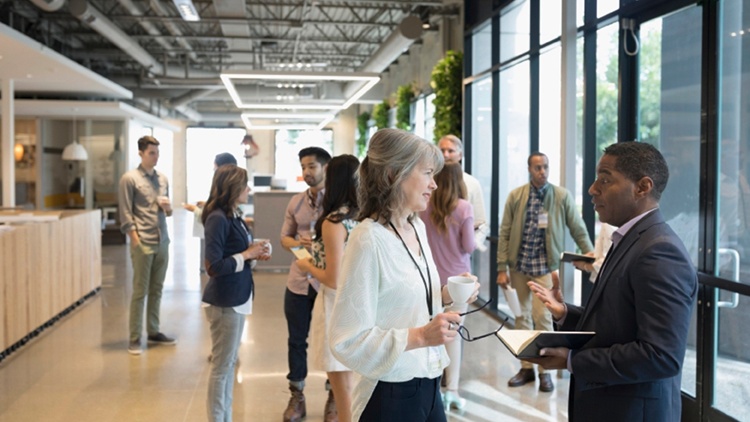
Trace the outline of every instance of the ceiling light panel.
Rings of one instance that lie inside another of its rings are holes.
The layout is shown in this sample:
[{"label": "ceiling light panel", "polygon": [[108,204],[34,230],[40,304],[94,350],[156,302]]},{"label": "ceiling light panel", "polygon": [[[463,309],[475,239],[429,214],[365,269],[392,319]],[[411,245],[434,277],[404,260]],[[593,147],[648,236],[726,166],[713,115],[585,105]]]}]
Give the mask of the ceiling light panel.
[{"label": "ceiling light panel", "polygon": [[[339,110],[346,109],[374,86],[381,79],[377,73],[337,73],[285,72],[250,71],[250,72],[235,73],[231,72],[220,74],[221,78],[229,94],[238,108],[245,109],[264,109]],[[356,81],[365,82],[362,88],[354,93],[351,97],[337,100],[311,101],[306,102],[272,101],[260,103],[242,99],[235,85],[250,80],[271,81],[276,84],[294,84],[316,82],[351,82]]]}]

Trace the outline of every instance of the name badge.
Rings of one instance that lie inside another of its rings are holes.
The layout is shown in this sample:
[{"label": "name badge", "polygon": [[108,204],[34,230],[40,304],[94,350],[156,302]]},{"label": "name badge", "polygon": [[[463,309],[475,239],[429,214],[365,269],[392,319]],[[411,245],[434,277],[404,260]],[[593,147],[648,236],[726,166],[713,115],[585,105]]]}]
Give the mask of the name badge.
[{"label": "name badge", "polygon": [[546,229],[548,225],[548,213],[544,212],[540,212],[538,215],[538,228],[541,229]]}]

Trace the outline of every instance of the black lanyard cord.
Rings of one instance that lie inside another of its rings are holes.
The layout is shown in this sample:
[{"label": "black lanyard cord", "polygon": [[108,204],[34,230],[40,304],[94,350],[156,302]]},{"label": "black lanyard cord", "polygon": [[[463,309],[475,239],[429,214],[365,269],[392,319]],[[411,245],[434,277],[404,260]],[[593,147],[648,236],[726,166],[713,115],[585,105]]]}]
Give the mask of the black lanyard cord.
[{"label": "black lanyard cord", "polygon": [[431,277],[429,265],[424,252],[422,245],[415,227],[411,221],[409,223],[414,231],[419,247],[422,258],[425,264],[427,275],[427,281],[425,278],[420,267],[400,234],[392,222],[388,221],[390,226],[401,241],[409,256],[417,268],[424,285],[426,297],[426,303],[430,318],[431,320],[433,313],[433,293]]}]

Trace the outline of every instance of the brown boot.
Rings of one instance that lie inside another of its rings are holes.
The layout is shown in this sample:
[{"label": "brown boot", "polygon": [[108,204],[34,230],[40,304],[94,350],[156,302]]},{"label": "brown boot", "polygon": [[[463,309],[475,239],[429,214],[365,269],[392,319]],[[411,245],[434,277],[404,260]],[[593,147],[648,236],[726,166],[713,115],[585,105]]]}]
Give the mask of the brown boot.
[{"label": "brown boot", "polygon": [[300,390],[295,387],[290,385],[289,389],[290,389],[292,395],[290,399],[287,407],[283,415],[283,422],[299,422],[302,418],[306,416],[306,410],[305,397],[302,390]]},{"label": "brown boot", "polygon": [[324,422],[338,422],[338,416],[334,398],[333,391],[329,391],[328,399],[327,399],[324,410]]},{"label": "brown boot", "polygon": [[544,374],[539,374],[539,391],[544,392],[552,392],[554,389],[554,385],[551,379],[551,378],[550,374],[546,373],[542,373]]},{"label": "brown boot", "polygon": [[534,369],[528,369],[522,368],[519,372],[508,381],[508,387],[516,387],[521,386],[534,381]]}]

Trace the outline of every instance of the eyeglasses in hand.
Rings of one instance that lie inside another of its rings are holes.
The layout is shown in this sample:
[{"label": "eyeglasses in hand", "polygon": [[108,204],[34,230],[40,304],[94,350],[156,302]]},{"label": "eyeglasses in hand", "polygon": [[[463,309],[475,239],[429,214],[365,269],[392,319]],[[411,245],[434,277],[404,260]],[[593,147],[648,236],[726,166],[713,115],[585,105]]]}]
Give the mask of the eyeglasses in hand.
[{"label": "eyeglasses in hand", "polygon": [[[460,325],[457,329],[458,334],[460,335],[462,339],[468,342],[471,342],[494,335],[498,332],[503,328],[505,323],[508,321],[509,317],[506,317],[501,324],[495,331],[475,337],[472,337],[468,329],[464,325]],[[490,304],[492,300],[490,299],[484,304],[478,308],[458,315],[462,317],[481,310]]]}]

